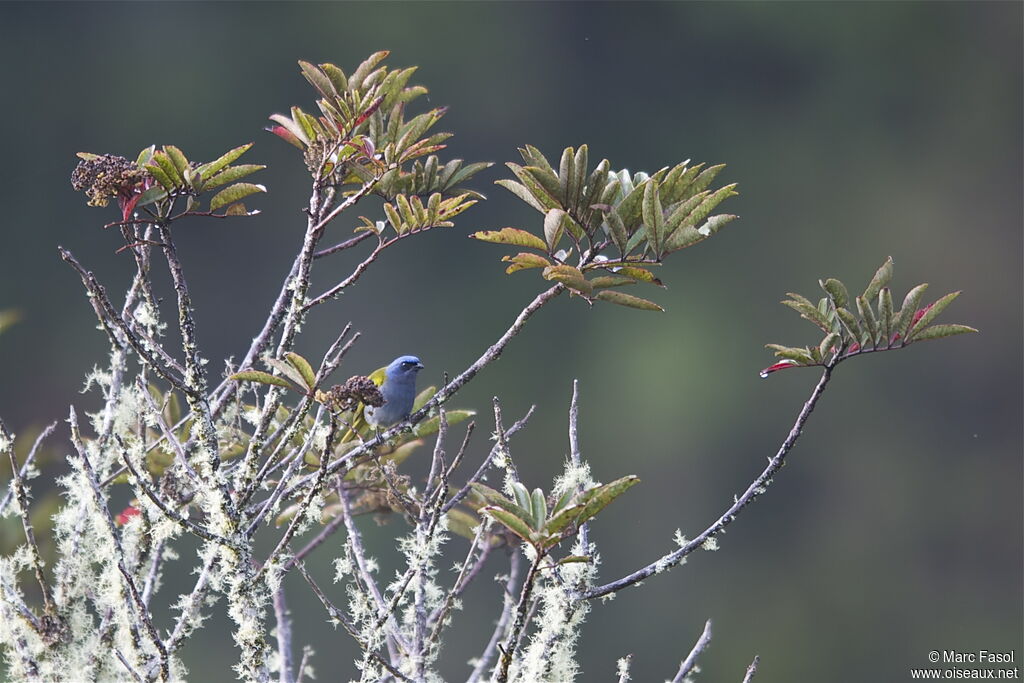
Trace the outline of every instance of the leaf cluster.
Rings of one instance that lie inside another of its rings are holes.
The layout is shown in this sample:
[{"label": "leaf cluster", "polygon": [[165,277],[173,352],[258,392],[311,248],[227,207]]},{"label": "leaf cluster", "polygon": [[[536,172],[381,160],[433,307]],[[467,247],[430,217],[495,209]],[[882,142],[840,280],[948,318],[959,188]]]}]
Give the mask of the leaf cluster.
[{"label": "leaf cluster", "polygon": [[[244,215],[255,215],[258,211],[248,211],[241,200],[253,194],[267,192],[263,185],[238,181],[264,168],[262,164],[234,164],[253,144],[249,143],[230,150],[213,161],[202,163],[191,162],[177,146],[165,145],[158,150],[154,145],[143,149],[131,166],[138,180],[122,187],[117,191],[125,221],[135,209],[148,207],[148,211],[155,220],[166,222],[188,215],[213,215],[218,217]],[[99,163],[111,156],[86,153],[78,153],[84,163]],[[184,210],[174,216],[178,200],[185,200]],[[211,195],[205,209],[200,201],[203,195]]]},{"label": "leaf cluster", "polygon": [[606,158],[590,170],[587,145],[564,149],[557,171],[536,147],[528,146],[519,150],[525,165],[510,163],[506,165],[516,178],[496,181],[543,215],[542,235],[511,227],[495,231],[480,231],[470,236],[478,240],[530,249],[502,259],[509,263],[506,273],[537,268],[545,279],[559,282],[588,301],[600,300],[646,310],[663,310],[655,303],[617,291],[619,287],[640,283],[664,286],[649,268],[661,264],[669,254],[699,243],[737,217],[729,214],[711,214],[722,201],[736,194],[735,183],[710,191],[709,186],[725,165],[712,166],[683,164],[663,168],[652,175],[613,170]]},{"label": "leaf cluster", "polygon": [[632,474],[603,485],[595,485],[580,491],[568,491],[556,500],[550,501],[539,487],[530,492],[521,482],[514,482],[511,486],[513,497],[509,498],[488,486],[478,483],[473,484],[474,492],[487,503],[478,509],[480,513],[489,517],[535,548],[539,555],[544,555],[564,540],[576,534],[582,524],[590,520],[620,495],[639,482],[639,478]]},{"label": "leaf cluster", "polygon": [[818,343],[802,347],[793,347],[776,344],[765,345],[782,360],[760,372],[762,376],[791,367],[832,366],[850,357],[864,353],[902,348],[915,342],[946,337],[969,332],[978,332],[975,328],[959,324],[933,324],[934,320],[961,292],[952,292],[925,306],[920,304],[928,283],[919,284],[907,293],[899,310],[895,308],[889,284],[893,274],[893,262],[890,256],[879,268],[861,295],[851,298],[845,285],[836,278],[820,279],[819,284],[825,294],[816,304],[802,295],[790,292],[782,303],[797,311],[802,317],[816,326],[824,335]]},{"label": "leaf cluster", "polygon": [[[451,218],[473,205],[482,196],[478,193],[457,188],[491,163],[466,164],[458,158],[443,164],[435,154],[445,148],[451,133],[431,131],[447,111],[443,106],[406,118],[408,104],[427,93],[426,87],[408,84],[417,67],[392,70],[381,64],[389,53],[382,51],[369,56],[350,76],[335,64],[299,62],[302,74],[321,96],[317,101],[318,115],[310,114],[295,105],[289,115],[275,114],[270,117],[274,124],[268,130],[303,151],[307,166],[317,182],[343,187],[343,193],[352,194],[365,184],[372,184],[372,192],[387,201],[388,221],[398,234],[428,227],[448,227]],[[385,224],[364,218],[361,228],[380,233]]]}]

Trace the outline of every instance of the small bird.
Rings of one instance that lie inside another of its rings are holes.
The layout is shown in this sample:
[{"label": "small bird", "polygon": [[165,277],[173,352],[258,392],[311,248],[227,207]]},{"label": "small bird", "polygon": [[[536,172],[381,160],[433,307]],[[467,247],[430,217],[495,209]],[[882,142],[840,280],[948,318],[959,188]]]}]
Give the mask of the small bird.
[{"label": "small bird", "polygon": [[416,356],[404,355],[395,359],[386,367],[373,372],[369,377],[379,387],[385,401],[381,407],[365,406],[364,415],[366,421],[371,427],[383,428],[391,426],[407,418],[411,412],[416,395],[416,383],[417,373],[425,367]]}]

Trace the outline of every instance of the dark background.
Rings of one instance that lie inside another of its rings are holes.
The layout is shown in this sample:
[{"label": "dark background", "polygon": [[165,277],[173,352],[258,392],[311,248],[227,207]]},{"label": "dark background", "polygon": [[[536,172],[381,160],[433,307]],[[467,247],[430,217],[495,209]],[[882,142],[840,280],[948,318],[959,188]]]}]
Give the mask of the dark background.
[{"label": "dark background", "polygon": [[[512,449],[529,484],[548,486],[567,452],[565,425],[572,378],[581,380],[583,450],[600,481],[635,472],[644,481],[600,518],[594,531],[607,581],[667,551],[675,528],[692,537],[719,515],[773,454],[818,376],[814,370],[756,376],[772,359],[762,344],[813,342],[815,330],[776,302],[789,290],[815,297],[818,277],[837,276],[858,291],[888,254],[896,260],[895,297],[928,280],[930,301],[951,290],[964,290],[943,318],[976,326],[982,333],[865,358],[841,367],[777,483],[721,538],[721,549],[592,608],[581,645],[582,680],[612,680],[617,658],[633,652],[635,681],[670,677],[710,616],[716,636],[702,663],[701,681],[738,681],[755,652],[763,655],[758,681],[903,681],[931,650],[1010,650],[1022,656],[1022,274],[1021,3],[539,3],[226,3],[0,4],[0,67],[2,71],[0,309],[20,309],[24,319],[0,338],[0,415],[18,433],[66,416],[68,403],[94,408],[96,395],[78,395],[86,371],[105,362],[106,346],[76,275],[57,258],[56,244],[67,246],[115,292],[129,283],[130,259],[113,255],[119,237],[99,229],[116,211],[91,209],[68,185],[77,150],[134,155],[148,144],[174,144],[199,161],[254,139],[247,161],[270,165],[259,179],[271,192],[248,203],[264,211],[257,219],[192,224],[177,231],[210,368],[244,352],[301,241],[307,177],[296,151],[263,131],[267,115],[314,102],[295,60],[332,61],[349,71],[373,50],[391,49],[390,66],[420,65],[416,79],[431,89],[429,104],[452,106],[439,128],[456,132],[445,158],[518,162],[516,147],[531,142],[555,160],[564,146],[589,143],[592,160],[649,172],[685,160],[729,163],[720,180],[739,183],[740,195],[722,207],[743,217],[712,240],[676,256],[660,273],[670,289],[644,292],[669,311],[657,315],[561,298],[540,313],[500,359],[453,402],[486,413],[495,393],[513,418],[535,403],[540,411]],[[343,322],[352,320],[365,336],[339,374],[366,372],[402,352],[421,355],[429,383],[461,370],[492,342],[543,283],[532,273],[502,274],[501,248],[466,240],[468,231],[512,225],[537,229],[539,216],[491,181],[510,175],[499,164],[472,183],[492,198],[459,218],[456,228],[401,244],[341,301],[315,310],[298,350],[317,359]],[[353,678],[352,647],[300,584],[290,584],[300,643],[313,643],[319,681]],[[456,680],[485,641],[499,600],[485,581],[448,637],[441,673]],[[228,680],[235,657],[227,625],[218,617],[185,653],[193,681]],[[388,537],[404,527],[399,522],[366,532],[389,577]],[[315,292],[349,272],[345,257],[321,262]],[[170,569],[166,600],[190,581],[185,563]],[[327,238],[343,239],[356,220],[344,218]],[[482,438],[469,456],[477,463],[488,445]]]}]

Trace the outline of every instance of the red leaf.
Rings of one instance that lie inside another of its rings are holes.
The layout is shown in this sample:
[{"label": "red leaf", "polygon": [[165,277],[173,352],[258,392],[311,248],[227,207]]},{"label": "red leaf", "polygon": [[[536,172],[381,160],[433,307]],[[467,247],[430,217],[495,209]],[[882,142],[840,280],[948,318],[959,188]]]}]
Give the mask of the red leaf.
[{"label": "red leaf", "polygon": [[303,149],[304,145],[301,140],[290,131],[282,126],[278,125],[269,127],[266,130],[278,136],[299,149]]},{"label": "red leaf", "polygon": [[786,359],[768,367],[760,371],[759,375],[763,378],[774,372],[792,367],[799,367],[800,365],[796,360]]},{"label": "red leaf", "polygon": [[353,129],[357,127],[372,115],[380,106],[384,102],[384,97],[380,96],[363,112],[356,119],[352,126]]}]

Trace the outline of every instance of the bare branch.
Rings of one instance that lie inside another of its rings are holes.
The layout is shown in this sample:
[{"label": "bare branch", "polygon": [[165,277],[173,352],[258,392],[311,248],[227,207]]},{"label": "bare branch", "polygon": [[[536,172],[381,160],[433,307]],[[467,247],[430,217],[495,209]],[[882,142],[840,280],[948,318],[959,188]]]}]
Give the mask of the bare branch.
[{"label": "bare branch", "polygon": [[502,611],[494,630],[484,650],[477,659],[473,670],[466,683],[478,683],[486,670],[490,667],[490,663],[498,650],[499,644],[507,632],[516,602],[514,597],[522,566],[521,555],[516,548],[509,548],[510,564],[510,570],[502,594]]},{"label": "bare branch", "polygon": [[496,679],[497,683],[507,683],[509,676],[509,670],[517,650],[521,634],[526,623],[529,610],[532,592],[544,557],[537,551],[537,557],[532,561],[531,566],[523,585],[519,600],[515,609],[515,620],[498,664]]},{"label": "bare branch", "polygon": [[326,248],[315,253],[313,258],[318,259],[354,247],[374,234],[368,231],[364,231],[351,238],[333,246]]},{"label": "bare branch", "polygon": [[824,391],[830,379],[833,366],[826,366],[820,379],[811,395],[802,408],[785,440],[762,472],[719,518],[695,538],[679,548],[656,561],[622,578],[582,593],[579,597],[583,599],[594,599],[637,584],[654,574],[676,566],[689,554],[702,547],[707,540],[715,537],[734,521],[738,513],[762,494],[770,484],[772,478],[785,463],[785,458],[800,436],[803,427]]},{"label": "bare branch", "polygon": [[712,638],[711,621],[709,618],[706,622],[702,633],[687,656],[681,663],[680,667],[671,683],[681,683],[684,679],[694,668],[698,659],[709,644]]},{"label": "bare branch", "polygon": [[[18,513],[31,557],[36,580],[39,586],[43,598],[45,611],[51,615],[55,613],[55,606],[48,582],[45,577],[43,569],[43,563],[36,540],[30,518],[28,497],[16,459],[14,451],[14,437],[7,429],[5,424],[0,419],[0,444],[7,455],[12,469],[12,491],[18,499]],[[37,446],[41,439],[53,431],[55,424],[51,424],[40,436],[36,442]]]},{"label": "bare branch", "polygon": [[[20,469],[14,476],[13,482],[19,479],[23,481],[27,475],[36,456],[41,443],[52,434],[58,423],[54,422],[47,426],[38,436]],[[15,492],[15,487],[11,487],[0,502],[0,516],[3,515]],[[2,425],[2,420],[0,420],[0,433],[5,429]],[[13,456],[13,443],[11,443],[11,453]]]},{"label": "bare branch", "polygon": [[[580,468],[582,464],[578,433],[578,419],[579,411],[578,400],[579,396],[578,387],[578,380],[573,379],[573,390],[569,414],[569,428],[570,458],[574,468]],[[584,555],[590,555],[589,530],[589,520],[581,525],[578,534],[581,549]],[[584,489],[582,482],[577,486],[577,494],[581,494]]]},{"label": "bare branch", "polygon": [[[149,347],[130,329],[122,317],[115,310],[106,294],[104,287],[98,283],[94,276],[81,265],[69,251],[59,246],[58,250],[62,259],[69,263],[79,274],[89,294],[92,304],[112,343],[120,347],[131,346],[145,363],[184,395],[189,395],[190,391],[182,378],[176,375],[150,351]],[[124,339],[118,337],[119,332]]]},{"label": "bare branch", "polygon": [[277,623],[276,638],[278,646],[279,664],[279,683],[292,683],[294,679],[292,672],[291,624],[286,599],[283,582],[273,594],[273,606]]},{"label": "bare branch", "polygon": [[754,678],[758,668],[760,660],[759,655],[755,655],[755,656],[751,663],[747,668],[742,683],[750,683]]}]

